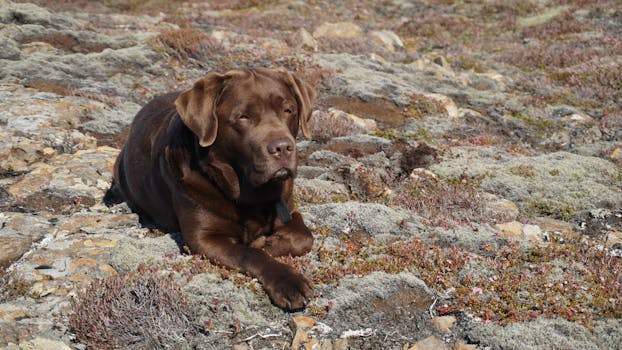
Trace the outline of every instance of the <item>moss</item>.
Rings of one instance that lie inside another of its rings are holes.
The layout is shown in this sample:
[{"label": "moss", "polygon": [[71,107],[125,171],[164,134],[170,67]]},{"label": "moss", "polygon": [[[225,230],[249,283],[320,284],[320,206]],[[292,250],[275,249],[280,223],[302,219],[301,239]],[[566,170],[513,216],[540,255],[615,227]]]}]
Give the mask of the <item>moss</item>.
[{"label": "moss", "polygon": [[573,219],[577,214],[576,208],[566,205],[550,200],[541,199],[537,199],[529,202],[525,208],[523,213],[528,216],[550,216],[558,219],[567,221]]},{"label": "moss", "polygon": [[509,172],[515,175],[523,177],[533,177],[537,174],[536,173],[533,166],[532,165],[524,164],[520,164],[509,169]]},{"label": "moss", "polygon": [[513,114],[514,118],[522,122],[526,125],[533,128],[536,135],[540,137],[544,137],[550,133],[561,129],[561,127],[553,122],[553,121],[541,118],[537,118],[529,115],[518,112]]}]

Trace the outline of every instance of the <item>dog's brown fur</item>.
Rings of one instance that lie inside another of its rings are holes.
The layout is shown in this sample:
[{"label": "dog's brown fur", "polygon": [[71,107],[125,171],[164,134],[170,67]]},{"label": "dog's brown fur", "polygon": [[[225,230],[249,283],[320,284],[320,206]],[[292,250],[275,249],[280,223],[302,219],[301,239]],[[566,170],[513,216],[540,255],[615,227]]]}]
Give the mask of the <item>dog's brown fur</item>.
[{"label": "dog's brown fur", "polygon": [[[164,230],[171,232],[180,231],[183,239],[193,253],[204,255],[212,261],[243,271],[258,279],[277,306],[288,309],[301,309],[313,294],[311,284],[307,278],[289,266],[276,261],[273,257],[287,255],[303,255],[311,249],[314,239],[293,204],[292,188],[297,166],[295,140],[299,127],[308,138],[307,123],[310,117],[314,94],[308,85],[286,71],[278,69],[233,70],[224,74],[212,73],[196,82],[191,89],[160,96],[148,103],[135,117],[126,144],[116,161],[114,173],[115,185],[132,208]],[[283,200],[293,220],[282,223],[282,215],[277,215],[276,204]]]}]

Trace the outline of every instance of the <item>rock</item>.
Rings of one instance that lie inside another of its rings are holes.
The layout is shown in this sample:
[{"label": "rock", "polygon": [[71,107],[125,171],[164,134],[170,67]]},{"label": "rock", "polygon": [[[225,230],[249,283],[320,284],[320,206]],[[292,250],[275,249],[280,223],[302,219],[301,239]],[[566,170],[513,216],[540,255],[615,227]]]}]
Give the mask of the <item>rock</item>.
[{"label": "rock", "polygon": [[[425,284],[411,273],[404,272],[394,275],[387,274],[383,272],[376,272],[363,277],[347,277],[342,279],[338,287],[318,286],[323,296],[315,301],[319,305],[331,304],[330,308],[322,322],[333,326],[335,334],[366,334],[366,338],[350,337],[350,347],[359,348],[361,344],[367,344],[369,348],[392,348],[386,344],[384,331],[389,323],[397,331],[412,337],[426,337],[431,335],[433,329],[428,310],[434,299],[432,292]],[[417,324],[416,330],[411,326]]]},{"label": "rock", "polygon": [[5,268],[18,259],[29,250],[32,244],[40,240],[48,231],[51,225],[47,219],[39,216],[22,213],[0,213],[0,268]]},{"label": "rock", "polygon": [[361,118],[355,115],[344,112],[334,108],[329,108],[328,113],[329,111],[330,118],[344,122],[352,124],[363,133],[372,134],[378,130],[377,124],[374,119],[369,119]]},{"label": "rock", "polygon": [[520,222],[516,221],[511,222],[496,224],[495,227],[500,230],[503,237],[514,240],[522,240],[522,226],[523,226]]},{"label": "rock", "polygon": [[462,341],[459,341],[454,344],[454,350],[476,350],[478,349],[477,345],[472,344],[468,344]]},{"label": "rock", "polygon": [[378,31],[373,31],[369,34],[376,43],[385,48],[388,52],[393,52],[399,49],[403,49],[404,46],[399,36],[395,32],[388,30],[380,30]]},{"label": "rock", "polygon": [[286,323],[289,317],[286,313],[272,305],[267,295],[262,291],[262,287],[256,282],[245,283],[244,285],[235,285],[231,280],[224,280],[220,275],[209,273],[194,274],[192,278],[183,287],[192,310],[196,310],[198,320],[203,324],[207,321],[212,323],[218,330],[229,330],[229,326],[237,322],[242,326],[248,326],[265,327],[278,322]]},{"label": "rock", "polygon": [[111,254],[110,265],[116,270],[120,272],[126,272],[135,270],[141,264],[147,266],[152,265],[156,265],[168,254],[175,256],[179,255],[180,251],[181,237],[177,234],[168,234],[163,236],[155,238],[147,238],[137,239],[129,238],[118,241]]},{"label": "rock", "polygon": [[445,345],[445,343],[439,339],[434,336],[430,336],[414,344],[412,347],[408,348],[408,350],[444,350],[448,349]]},{"label": "rock", "polygon": [[37,6],[33,4],[21,3],[15,3],[7,1],[1,1],[0,6],[0,23],[10,24],[8,23],[48,25],[56,28],[71,27],[75,22],[67,16],[60,15],[53,13],[42,7]]},{"label": "rock", "polygon": [[463,174],[475,178],[482,178],[480,187],[484,190],[501,196],[516,203],[522,211],[534,216],[551,216],[561,219],[570,219],[582,211],[604,206],[618,207],[622,201],[622,192],[616,190],[620,172],[611,162],[599,158],[583,156],[565,152],[556,152],[532,157],[524,156],[516,157],[492,147],[466,147],[454,149],[445,155],[445,159],[429,168],[442,178],[458,178]]},{"label": "rock", "polygon": [[11,343],[8,345],[6,349],[11,350],[72,350],[68,345],[61,341],[49,339],[41,337],[37,337],[31,340],[20,342],[19,345]]},{"label": "rock", "polygon": [[9,236],[0,231],[0,268],[5,268],[9,266],[12,262],[18,259],[25,253],[28,251],[32,243],[32,239],[30,237],[16,236]]},{"label": "rock", "polygon": [[622,232],[620,231],[610,231],[607,235],[605,239],[607,247],[614,247],[619,246],[618,250],[619,249],[622,248]]},{"label": "rock", "polygon": [[[81,150],[72,155],[65,154],[57,157],[48,164],[39,163],[20,181],[10,186],[7,192],[13,196],[30,202],[33,196],[42,196],[42,194],[48,193],[62,201],[72,200],[80,202],[93,204],[103,199],[105,192],[109,189],[112,176],[111,170],[119,150],[105,146],[92,150]],[[31,204],[36,206],[37,202]]]},{"label": "rock", "polygon": [[296,316],[291,319],[290,322],[292,329],[295,333],[291,346],[291,349],[298,349],[303,344],[308,347],[310,346],[312,348],[311,344],[306,344],[309,340],[309,335],[305,332],[309,329],[314,326],[317,321],[311,317],[303,316]]},{"label": "rock", "polygon": [[80,125],[84,130],[91,131],[103,134],[114,134],[119,132],[130,125],[134,117],[141,107],[135,103],[129,101],[110,109],[103,109],[94,111],[89,117],[91,120]]},{"label": "rock", "polygon": [[349,39],[356,38],[361,36],[363,32],[361,28],[357,25],[351,22],[344,22],[330,23],[326,22],[317,27],[313,33],[313,38],[324,38],[322,37],[337,39]]},{"label": "rock", "polygon": [[295,47],[299,47],[306,50],[314,52],[318,50],[318,44],[314,37],[304,28],[300,28],[292,37],[292,40]]},{"label": "rock", "polygon": [[574,230],[574,225],[571,223],[547,217],[537,217],[532,220],[534,224],[538,225],[543,231],[543,235],[549,236],[549,238],[554,238],[550,236],[567,237],[576,234]]},{"label": "rock", "polygon": [[565,5],[551,8],[539,14],[528,17],[518,18],[517,25],[521,28],[530,27],[544,24],[549,22],[569,10],[569,6]]},{"label": "rock", "polygon": [[312,203],[317,203],[339,201],[347,200],[349,197],[349,193],[344,184],[320,179],[313,179],[295,178],[295,193],[297,197],[307,198],[312,200]]},{"label": "rock", "polygon": [[13,60],[19,60],[21,57],[21,53],[17,43],[13,40],[6,38],[0,38],[0,45],[4,49],[0,53],[0,59]]},{"label": "rock", "polygon": [[439,332],[443,333],[447,333],[451,332],[452,329],[457,320],[455,316],[451,315],[447,316],[438,316],[433,318],[432,321],[434,325],[434,326]]},{"label": "rock", "polygon": [[497,218],[501,220],[512,220],[517,218],[519,214],[519,209],[517,205],[511,201],[489,193],[484,193],[482,196],[482,200],[484,203],[484,210],[487,215],[492,218]]},{"label": "rock", "polygon": [[25,55],[31,55],[37,53],[43,53],[52,54],[56,52],[57,50],[55,47],[47,43],[43,42],[30,42],[32,43],[24,44],[21,47],[21,52]]},{"label": "rock", "polygon": [[541,228],[537,225],[525,224],[522,228],[522,233],[523,239],[524,239],[531,242],[539,242],[543,241]]},{"label": "rock", "polygon": [[540,318],[527,323],[511,323],[504,327],[493,324],[474,323],[471,327],[466,330],[466,335],[469,341],[478,344],[482,347],[488,347],[496,349],[559,348],[595,349],[608,349],[617,348],[622,342],[622,321],[615,319],[596,321],[591,332],[581,325],[561,319]]},{"label": "rock", "polygon": [[456,105],[452,99],[447,96],[440,94],[432,93],[434,94],[424,94],[425,97],[434,101],[438,103],[441,108],[444,109],[445,113],[451,118],[456,118],[460,116],[458,109]]},{"label": "rock", "polygon": [[362,203],[350,201],[343,203],[334,203],[304,206],[299,209],[304,218],[306,223],[316,227],[327,227],[331,229],[332,234],[338,236],[342,234],[348,235],[361,231],[377,240],[382,241],[401,236],[409,236],[418,226],[412,214],[400,209],[393,209],[381,204],[369,203]]},{"label": "rock", "polygon": [[502,236],[508,239],[512,240],[532,242],[542,242],[543,240],[542,231],[539,226],[535,225],[527,224],[523,224],[517,221],[514,221],[495,225],[496,228],[501,231]]}]

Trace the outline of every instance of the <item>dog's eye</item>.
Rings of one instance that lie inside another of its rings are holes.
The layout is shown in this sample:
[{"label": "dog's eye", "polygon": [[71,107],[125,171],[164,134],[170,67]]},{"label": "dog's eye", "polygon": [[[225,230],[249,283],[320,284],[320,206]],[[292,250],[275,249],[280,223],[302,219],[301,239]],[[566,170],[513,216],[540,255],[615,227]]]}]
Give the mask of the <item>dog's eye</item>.
[{"label": "dog's eye", "polygon": [[249,116],[245,114],[242,114],[238,116],[238,119],[241,120],[246,119],[250,119],[250,117]]},{"label": "dog's eye", "polygon": [[284,113],[291,114],[293,113],[292,109],[286,108],[284,111]]}]

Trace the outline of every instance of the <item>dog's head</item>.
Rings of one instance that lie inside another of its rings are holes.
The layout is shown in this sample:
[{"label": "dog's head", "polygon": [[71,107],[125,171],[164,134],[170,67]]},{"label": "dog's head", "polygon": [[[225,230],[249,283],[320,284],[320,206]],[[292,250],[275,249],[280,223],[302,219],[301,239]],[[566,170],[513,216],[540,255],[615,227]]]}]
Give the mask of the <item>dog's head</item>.
[{"label": "dog's head", "polygon": [[250,185],[256,187],[272,182],[279,182],[296,175],[296,148],[295,139],[300,128],[305,137],[309,138],[308,122],[311,115],[314,93],[307,84],[285,70],[259,68],[251,70],[235,70],[222,74],[212,73],[196,82],[192,88],[181,93],[175,102],[178,111],[184,124],[195,134],[201,147],[209,147],[241,174]]}]

